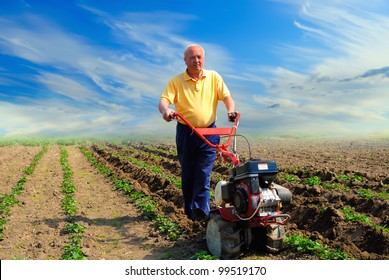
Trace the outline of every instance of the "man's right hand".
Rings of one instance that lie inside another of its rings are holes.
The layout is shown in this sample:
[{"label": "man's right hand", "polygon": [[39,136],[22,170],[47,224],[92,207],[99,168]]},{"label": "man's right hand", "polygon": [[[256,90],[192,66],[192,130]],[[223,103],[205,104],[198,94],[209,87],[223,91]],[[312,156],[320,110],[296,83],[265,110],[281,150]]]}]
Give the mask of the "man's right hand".
[{"label": "man's right hand", "polygon": [[168,122],[172,121],[174,119],[174,115],[175,111],[167,106],[169,105],[167,101],[163,99],[161,99],[158,105],[158,108],[163,117],[164,120]]},{"label": "man's right hand", "polygon": [[163,116],[164,120],[168,122],[172,121],[174,119],[174,115],[175,111],[172,109],[168,108],[164,111]]}]

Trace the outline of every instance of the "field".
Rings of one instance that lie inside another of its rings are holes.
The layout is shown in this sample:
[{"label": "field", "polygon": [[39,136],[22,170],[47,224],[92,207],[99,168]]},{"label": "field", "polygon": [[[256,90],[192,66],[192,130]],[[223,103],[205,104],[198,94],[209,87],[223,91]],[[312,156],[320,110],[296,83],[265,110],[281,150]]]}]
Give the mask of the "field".
[{"label": "field", "polygon": [[[12,144],[0,146],[0,260],[25,259],[30,260],[88,259],[92,260],[171,259],[213,259],[207,251],[204,224],[188,220],[183,213],[183,201],[180,188],[180,170],[174,145],[168,142],[146,142],[133,141],[121,143],[107,142],[65,144],[52,143],[43,145]],[[389,259],[389,144],[387,139],[375,140],[364,139],[356,140],[327,139],[313,140],[291,139],[264,139],[251,142],[251,158],[276,160],[278,167],[277,183],[289,188],[293,194],[293,203],[284,206],[283,212],[291,214],[291,220],[287,227],[283,250],[277,254],[270,254],[260,250],[248,250],[239,259]],[[228,179],[229,165],[216,163],[212,177],[213,186],[220,180]],[[238,144],[241,162],[249,159],[248,144],[241,139]]]}]

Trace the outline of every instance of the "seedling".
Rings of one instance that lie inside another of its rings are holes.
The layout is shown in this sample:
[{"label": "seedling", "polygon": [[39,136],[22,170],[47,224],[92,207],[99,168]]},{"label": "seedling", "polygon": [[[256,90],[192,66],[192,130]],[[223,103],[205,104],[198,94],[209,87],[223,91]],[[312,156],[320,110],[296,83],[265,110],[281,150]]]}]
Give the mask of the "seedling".
[{"label": "seedling", "polygon": [[217,258],[209,253],[209,252],[204,250],[204,251],[199,252],[195,254],[195,255],[190,258],[193,260],[218,260],[218,258]]},{"label": "seedling", "polygon": [[85,227],[80,224],[76,222],[74,223],[67,223],[65,229],[68,233],[81,233],[85,232]]},{"label": "seedling", "polygon": [[348,222],[348,221],[353,222],[359,221],[365,224],[371,224],[371,221],[369,217],[356,212],[354,207],[347,206],[342,209],[339,210],[344,214],[345,218],[345,221]]},{"label": "seedling", "polygon": [[280,174],[279,177],[281,179],[283,179],[289,182],[299,182],[300,180],[299,178],[295,176],[290,174],[284,173],[285,174]]},{"label": "seedling", "polygon": [[310,186],[319,186],[321,183],[321,179],[317,176],[313,176],[305,180],[305,184],[309,185]]},{"label": "seedling", "polygon": [[285,238],[284,242],[290,246],[293,249],[299,252],[304,253],[316,255],[322,259],[327,260],[340,260],[349,259],[349,255],[342,250],[344,249],[338,248],[331,250],[329,250],[327,246],[323,246],[320,242],[312,240],[301,235],[297,234],[294,234]]}]

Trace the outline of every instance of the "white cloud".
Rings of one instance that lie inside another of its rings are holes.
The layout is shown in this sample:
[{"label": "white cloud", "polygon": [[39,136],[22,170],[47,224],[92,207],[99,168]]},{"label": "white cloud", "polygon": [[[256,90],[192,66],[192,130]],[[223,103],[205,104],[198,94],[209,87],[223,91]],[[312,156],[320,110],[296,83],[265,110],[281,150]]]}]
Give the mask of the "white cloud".
[{"label": "white cloud", "polygon": [[[3,100],[12,100],[16,103],[1,103],[6,107],[2,108],[3,117],[7,115],[7,125],[2,126],[2,130],[9,134],[26,133],[49,133],[54,134],[112,132],[122,133],[124,124],[128,125],[136,116],[144,116],[151,108],[156,111],[158,99],[163,89],[162,80],[167,79],[165,68],[148,61],[137,57],[123,55],[122,50],[116,51],[89,44],[86,40],[66,32],[51,22],[44,19],[29,15],[22,19],[15,20],[0,18],[3,24],[0,36],[0,52],[5,54],[23,59],[32,63],[32,68],[35,74],[28,76],[25,82],[34,83],[34,93],[25,86],[17,92],[29,91],[25,94],[34,95],[34,99],[20,96],[13,96],[3,93]],[[7,73],[7,65],[0,70],[6,74],[0,79],[0,83],[7,85],[24,86],[19,81],[21,76],[17,74]],[[50,100],[43,100],[40,94],[44,94]],[[149,104],[150,99],[156,100]],[[138,119],[141,124],[143,119]],[[48,107],[42,107],[44,103]]]},{"label": "white cloud", "polygon": [[67,34],[52,22],[47,21],[42,18],[32,15],[27,14],[21,17],[12,19],[0,18],[0,23],[3,27],[0,36],[0,45],[2,52],[36,63],[51,64],[55,64],[59,66],[69,66],[70,62],[76,62],[84,56],[92,51],[82,39],[74,35]]},{"label": "white cloud", "polygon": [[[128,13],[114,16],[91,7],[81,6],[99,18],[99,23],[110,29],[114,38],[115,47],[97,45],[88,39],[67,31],[49,19],[32,15],[9,16],[0,18],[0,53],[27,61],[32,75],[7,73],[8,65],[1,65],[0,85],[17,87],[21,95],[12,97],[7,95],[4,90],[1,94],[0,118],[10,120],[1,128],[9,134],[26,133],[118,133],[125,131],[132,133],[174,133],[174,126],[163,121],[156,108],[159,97],[170,77],[186,69],[182,58],[184,46],[198,38],[181,35],[188,25],[199,19],[194,16],[170,12]],[[233,94],[238,109],[242,114],[242,130],[253,133],[272,132],[310,132],[314,131],[363,132],[386,128],[389,118],[388,98],[386,94],[389,84],[385,69],[389,64],[389,17],[381,13],[387,6],[386,1],[323,1],[276,1],[297,7],[287,12],[300,11],[299,15],[295,14],[290,24],[301,32],[301,40],[284,42],[282,37],[273,50],[282,61],[282,65],[244,65],[230,53],[236,52],[211,41],[200,41],[206,51],[206,68],[215,69],[222,74]],[[219,109],[219,122],[224,125],[224,104]],[[36,99],[31,98],[31,87],[36,87]],[[25,77],[32,84],[23,88],[22,82]],[[48,100],[40,97],[43,92]]]},{"label": "white cloud", "polygon": [[[84,7],[96,15],[110,28],[121,48],[117,49],[94,45],[86,38],[70,33],[51,20],[31,14],[0,18],[2,29],[0,36],[0,53],[20,58],[31,63],[34,74],[27,77],[29,83],[34,83],[36,99],[16,96],[12,98],[14,103],[11,107],[20,115],[4,129],[10,133],[28,133],[50,131],[54,133],[82,131],[82,125],[86,126],[89,132],[93,127],[97,130],[109,128],[105,122],[123,118],[123,123],[129,123],[134,116],[139,116],[139,121],[131,123],[139,128],[138,132],[144,130],[148,127],[150,132],[158,128],[162,120],[157,110],[159,97],[169,79],[185,69],[183,58],[183,48],[192,41],[176,34],[186,23],[196,19],[194,16],[168,12],[134,13],[126,13],[118,17],[114,17],[98,10]],[[212,67],[217,64],[219,69],[226,69],[229,56],[224,48],[209,42],[199,42],[205,45],[207,56],[207,66]],[[30,103],[37,99],[42,104],[41,93],[50,99],[52,108],[32,107]],[[2,84],[11,83],[16,84],[20,76],[9,73],[1,78]],[[98,129],[96,121],[88,122],[97,111],[100,117],[92,118],[103,125]],[[70,116],[66,113],[73,110],[79,112]],[[19,129],[12,129],[13,124]],[[85,113],[88,109],[92,113]],[[62,129],[55,129],[58,125]],[[62,123],[65,118],[67,123]],[[24,121],[25,127],[21,126]]]},{"label": "white cloud", "polygon": [[47,87],[51,91],[72,99],[75,101],[95,100],[99,98],[96,93],[91,89],[90,89],[76,81],[72,79],[56,74],[47,72],[43,72],[38,76],[36,77],[36,81]]},{"label": "white cloud", "polygon": [[68,136],[101,135],[108,135],[111,133],[114,135],[122,134],[123,126],[134,117],[123,113],[111,115],[104,110],[92,108],[88,110],[82,108],[78,109],[65,103],[61,103],[44,100],[31,100],[28,105],[21,105],[5,102],[0,102],[0,118],[8,121],[2,124],[2,129],[7,136],[27,135],[39,135],[50,136],[63,135]]},{"label": "white cloud", "polygon": [[[389,38],[389,17],[376,11],[371,11],[375,4],[384,4],[384,2],[376,1],[366,3],[351,1],[339,1],[335,3],[324,1],[311,1],[308,5],[304,5],[302,11],[302,18],[307,22],[306,26],[311,25],[317,28],[307,27],[304,30],[308,36],[314,36],[315,39],[324,43],[333,51],[333,56],[324,61],[316,66],[315,72],[325,75],[329,74],[334,75],[355,75],[372,68],[377,68],[389,65],[389,53],[385,50],[389,49],[389,41],[385,38]],[[387,8],[387,4],[381,8]]]},{"label": "white cloud", "polygon": [[[384,10],[388,8],[388,4],[381,1],[366,2],[356,1],[321,1],[280,1],[300,7],[301,18],[295,21],[295,26],[301,30],[303,35],[300,41],[292,42],[285,42],[285,46],[279,45],[275,49],[282,58],[289,64],[284,68],[278,67],[271,71],[258,72],[268,80],[262,82],[268,90],[252,97],[256,105],[263,109],[262,113],[272,115],[275,120],[267,119],[280,131],[318,132],[361,133],[382,130],[389,132],[387,125],[389,121],[389,100],[386,94],[389,83],[385,70],[389,63],[389,40],[389,16],[380,13],[380,7]],[[372,75],[363,75],[375,69]],[[294,61],[299,67],[291,66]],[[259,114],[253,110],[252,115]]]}]

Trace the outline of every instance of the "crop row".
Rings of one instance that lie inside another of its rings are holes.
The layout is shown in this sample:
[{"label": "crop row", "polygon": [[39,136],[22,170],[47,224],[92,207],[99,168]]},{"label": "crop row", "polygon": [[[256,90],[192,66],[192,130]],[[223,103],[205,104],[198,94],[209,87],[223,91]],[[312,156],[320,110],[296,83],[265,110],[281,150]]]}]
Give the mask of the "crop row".
[{"label": "crop row", "polygon": [[178,238],[181,234],[181,230],[177,224],[173,222],[166,216],[158,213],[158,205],[152,198],[141,191],[136,191],[134,188],[126,179],[120,178],[111,170],[105,165],[99,162],[95,157],[92,152],[88,151],[85,147],[81,147],[81,151],[87,158],[91,163],[94,166],[98,169],[100,173],[105,174],[113,183],[115,189],[123,191],[133,201],[143,215],[145,215],[150,218],[161,231],[168,234],[169,237],[174,240]]},{"label": "crop row", "polygon": [[10,215],[12,206],[18,203],[17,198],[25,188],[25,184],[28,180],[27,176],[32,174],[34,171],[36,166],[42,157],[47,151],[48,147],[47,146],[43,146],[41,151],[36,154],[29,166],[25,169],[22,178],[20,178],[17,184],[12,190],[10,194],[6,194],[0,197],[0,240],[4,239],[3,233],[6,228],[6,223],[9,221],[6,217]]},{"label": "crop row", "polygon": [[[158,165],[155,164],[155,161],[160,162],[161,158],[157,155],[151,154],[151,155],[144,152],[142,154],[148,157],[150,156],[152,159],[153,164],[148,163],[133,156],[128,156],[130,155],[120,153],[113,150],[112,153],[113,155],[126,160],[140,167],[142,167],[148,169],[157,174],[159,174],[164,178],[171,181],[176,187],[180,189],[182,188],[182,184],[181,180],[177,178],[177,176],[167,173],[165,169],[163,169]],[[128,147],[124,147],[123,150],[131,153],[132,154],[137,153],[135,149]],[[102,149],[106,149],[106,147],[101,145],[99,147]]]},{"label": "crop row", "polygon": [[313,201],[317,200],[322,202],[326,202],[341,210],[344,204],[354,207],[354,211],[365,212],[367,208],[369,214],[380,220],[385,214],[385,209],[387,209],[389,201],[388,191],[382,188],[376,188],[381,191],[373,191],[365,186],[374,184],[366,178],[359,175],[336,174],[328,172],[317,172],[306,170],[304,172],[296,171],[289,173],[282,171],[278,176],[280,184],[283,184],[291,189],[295,196],[300,200]]},{"label": "crop row", "polygon": [[[362,249],[375,239],[381,239],[383,245],[387,244],[388,221],[385,215],[388,208],[388,184],[381,180],[356,172],[344,171],[312,170],[307,167],[279,167],[278,183],[291,189],[297,202],[285,207],[285,211],[292,214],[292,222],[296,223],[298,228],[307,230],[308,236],[311,236],[310,232],[317,231],[325,236],[320,238],[327,242],[332,243],[332,238],[341,238],[341,234],[350,235],[349,240],[354,240],[352,234],[354,228],[362,230],[362,241],[356,241],[361,251],[366,250],[370,252],[386,252],[378,247]],[[327,245],[323,245],[324,250],[317,250],[321,258],[330,258],[337,259],[347,258],[347,254],[338,246],[339,241],[334,242],[336,249],[328,249]],[[140,150],[145,152],[144,159],[151,158],[150,154],[156,154],[177,160],[168,151],[163,153],[163,148],[156,149],[149,145],[132,145],[133,151]],[[214,173],[221,176],[228,174],[229,167],[215,163]],[[295,248],[291,244],[289,248]],[[311,242],[318,242],[316,239]]]},{"label": "crop row", "polygon": [[[148,147],[146,152],[142,149],[142,153],[135,147],[129,147],[106,145],[108,146],[99,145],[99,149],[104,151],[110,155],[106,157],[116,157],[127,161],[140,167],[147,168],[157,176],[162,173],[165,174],[171,172],[161,167],[163,166],[163,155],[169,153],[164,153],[160,148],[158,151],[158,155],[153,154],[154,149]],[[314,254],[321,258],[328,259],[345,259],[349,257],[341,248],[331,249],[325,245],[316,245]],[[300,252],[301,245],[297,246],[295,242],[299,242],[302,244],[318,244],[317,242],[305,237],[302,237],[297,240],[289,238],[285,243],[288,248]],[[212,259],[208,252],[204,251],[196,254],[194,257],[200,259]]]},{"label": "crop row", "polygon": [[339,247],[334,249],[330,249],[327,245],[322,245],[320,242],[312,240],[299,234],[291,234],[285,238],[284,242],[292,249],[300,253],[304,253],[317,256],[321,259],[326,260],[345,260],[350,259],[349,254],[345,253],[343,249]]},{"label": "crop row", "polygon": [[78,211],[76,202],[74,198],[74,194],[76,190],[76,187],[73,181],[73,173],[69,164],[68,159],[68,152],[62,147],[60,160],[64,174],[63,179],[62,186],[62,190],[65,195],[62,204],[62,209],[66,212],[68,221],[65,227],[65,231],[69,236],[69,243],[64,247],[65,252],[62,256],[63,259],[70,260],[78,260],[87,259],[81,248],[81,242],[83,237],[81,234],[86,230],[83,226],[75,221],[75,217]]},{"label": "crop row", "polygon": [[[337,189],[356,193],[360,196],[367,199],[380,199],[389,200],[389,194],[387,190],[382,190],[378,192],[374,191],[370,188],[358,187],[357,188],[353,187],[357,181],[361,183],[367,180],[360,175],[355,175],[351,176],[346,174],[334,174],[333,176],[336,182],[323,182],[319,176],[315,175],[309,177],[305,179],[301,179],[295,175],[288,173],[283,173],[279,175],[279,178],[284,180],[288,182],[297,183],[302,183],[309,186],[322,186],[322,187],[330,190]],[[386,186],[380,181],[381,186],[385,187]]]},{"label": "crop row", "polygon": [[[281,184],[284,182],[301,186],[292,186],[298,195],[304,192],[312,193],[321,192],[320,188],[331,191],[335,189],[357,194],[363,201],[365,205],[369,199],[389,200],[389,196],[387,191],[383,190],[379,192],[375,192],[368,188],[358,187],[351,188],[351,184],[360,183],[367,180],[360,175],[334,174],[323,173],[320,177],[316,175],[308,175],[313,173],[307,169],[301,169],[288,167],[281,170],[278,177]],[[149,146],[134,146],[130,147],[116,146],[110,152],[119,157],[123,158],[139,166],[142,166],[168,179],[176,185],[181,186],[177,182],[176,177],[167,174],[171,172],[177,173],[177,171],[164,168],[163,170],[161,167],[167,164],[159,156],[163,157],[171,154],[168,152],[163,152],[162,148],[153,148]],[[214,186],[216,181],[226,179],[226,175],[221,175],[218,169],[214,171],[212,176],[219,177],[211,182]],[[377,202],[377,215],[380,216],[382,207],[380,206],[385,202]],[[225,174],[228,170],[225,166],[219,167]],[[118,150],[130,152],[128,153],[121,153],[116,151]],[[330,182],[322,181],[321,177],[325,179]],[[142,151],[143,156],[139,155],[139,151]],[[175,170],[180,169],[176,165]],[[327,194],[331,197],[331,192]],[[151,158],[156,161],[148,160]],[[101,147],[104,149],[107,147]]]}]

